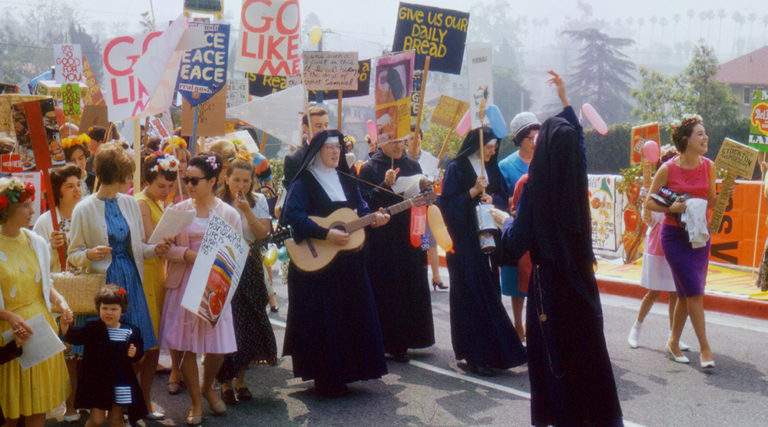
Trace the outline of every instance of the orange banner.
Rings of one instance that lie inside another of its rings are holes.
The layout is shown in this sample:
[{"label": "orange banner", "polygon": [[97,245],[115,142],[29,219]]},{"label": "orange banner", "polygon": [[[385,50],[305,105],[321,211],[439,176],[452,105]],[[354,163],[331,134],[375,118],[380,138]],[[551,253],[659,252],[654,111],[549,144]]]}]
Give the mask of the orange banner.
[{"label": "orange banner", "polygon": [[[734,193],[726,208],[720,228],[717,234],[712,235],[712,240],[710,256],[711,261],[755,267],[759,266],[768,232],[766,221],[768,207],[765,200],[760,193],[760,181],[736,181]],[[758,204],[762,198],[760,219],[757,218],[758,210]],[[759,228],[756,242],[755,240],[755,227]],[[755,251],[755,241],[757,245],[757,250]],[[718,192],[720,187],[718,182]]]},{"label": "orange banner", "polygon": [[653,140],[659,143],[660,141],[660,137],[659,124],[657,122],[636,126],[631,128],[630,155],[630,164],[634,165],[635,164],[641,162],[643,157],[642,150],[644,143],[648,140]]}]

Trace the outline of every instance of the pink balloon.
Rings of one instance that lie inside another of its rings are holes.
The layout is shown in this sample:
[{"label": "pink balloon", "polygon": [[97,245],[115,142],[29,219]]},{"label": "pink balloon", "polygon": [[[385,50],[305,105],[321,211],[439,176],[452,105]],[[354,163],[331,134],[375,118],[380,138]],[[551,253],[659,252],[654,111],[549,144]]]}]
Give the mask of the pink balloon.
[{"label": "pink balloon", "polygon": [[471,114],[469,110],[468,110],[461,119],[458,123],[456,129],[456,134],[461,137],[465,135],[469,130],[471,126]]},{"label": "pink balloon", "polygon": [[368,120],[366,124],[368,133],[372,142],[377,142],[378,140],[378,133],[376,123],[372,120]]},{"label": "pink balloon", "polygon": [[608,131],[608,128],[604,121],[595,109],[588,103],[582,104],[582,111],[588,120],[592,125],[597,132],[602,135],[606,135]]},{"label": "pink balloon", "polygon": [[658,162],[660,155],[660,151],[659,146],[657,142],[652,140],[647,140],[644,144],[642,150],[644,157],[652,163]]}]

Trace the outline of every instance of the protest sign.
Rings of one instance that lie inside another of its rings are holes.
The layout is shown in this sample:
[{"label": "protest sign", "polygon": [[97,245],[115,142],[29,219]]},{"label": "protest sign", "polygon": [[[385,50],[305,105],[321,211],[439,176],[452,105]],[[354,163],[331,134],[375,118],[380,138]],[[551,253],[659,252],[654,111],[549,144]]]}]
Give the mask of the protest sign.
[{"label": "protest sign", "polygon": [[61,97],[63,105],[63,114],[69,116],[78,116],[81,114],[80,101],[81,95],[80,88],[78,83],[66,83],[61,85]]},{"label": "protest sign", "polygon": [[[349,98],[363,96],[367,96],[369,93],[371,70],[371,59],[360,61],[358,61],[357,78],[357,86],[355,90],[342,90],[342,98]],[[318,91],[310,90],[308,94],[308,101],[317,101],[332,98],[337,96],[337,94],[326,91]]]},{"label": "protest sign", "polygon": [[[40,95],[49,96],[56,99],[62,99],[62,84],[58,84],[53,80],[43,80],[38,83],[37,90],[36,92]],[[81,97],[85,95],[87,88],[84,83],[78,82],[80,83],[73,83],[73,85],[78,85],[80,89],[80,95]]]},{"label": "protest sign", "polygon": [[245,264],[249,249],[248,245],[242,238],[239,231],[230,225],[214,211],[210,212],[209,223],[199,248],[181,304],[186,309],[207,321],[210,326],[215,328],[221,316],[232,316],[228,308],[236,290]]},{"label": "protest sign", "polygon": [[726,169],[726,175],[723,181],[713,213],[709,225],[709,231],[713,234],[719,231],[728,201],[729,197],[728,192],[734,186],[735,180],[738,176],[751,177],[753,173],[758,160],[759,153],[756,149],[728,138],[725,138],[715,161],[715,167],[718,169]]},{"label": "protest sign", "polygon": [[250,95],[257,96],[265,96],[284,89],[287,87],[287,76],[277,76],[261,75],[253,73],[246,73],[246,77],[248,81],[248,90]]},{"label": "protest sign", "polygon": [[421,90],[423,74],[423,70],[415,70],[413,78],[413,87],[411,95],[411,116],[415,118],[418,114],[419,104],[421,94]]},{"label": "protest sign", "polygon": [[216,136],[225,134],[226,110],[226,89],[218,92],[208,100],[194,107],[185,100],[183,100],[182,107],[182,136],[192,136],[195,131],[194,114],[194,108],[198,108],[196,128],[195,136]]},{"label": "protest sign", "polygon": [[421,70],[424,66],[426,56],[432,58],[429,69],[454,74],[460,74],[466,39],[469,19],[469,13],[401,2],[399,7],[392,51],[405,51],[414,50],[416,54],[415,68]]},{"label": "protest sign", "polygon": [[248,72],[265,75],[294,75],[300,73],[301,46],[299,0],[243,0],[241,12],[241,30],[238,40],[235,63],[235,69],[239,71]]},{"label": "protest sign", "polygon": [[472,129],[481,126],[480,115],[480,110],[484,111],[486,106],[494,104],[493,97],[492,56],[492,50],[490,44],[479,44],[471,46],[467,49],[469,65],[468,64],[469,78],[471,119]]},{"label": "protest sign", "polygon": [[19,93],[20,89],[19,86],[11,84],[4,83],[0,83],[0,94],[8,94]]},{"label": "protest sign", "polygon": [[754,148],[762,152],[768,152],[768,91],[760,90],[754,90],[752,94],[752,108],[750,118],[750,129],[748,142],[749,146]]},{"label": "protest sign", "polygon": [[642,162],[642,149],[646,141],[651,140],[658,142],[660,142],[659,124],[656,122],[636,126],[631,128],[630,164],[633,165]]},{"label": "protest sign", "polygon": [[14,94],[0,94],[0,132],[5,132],[12,135],[15,133],[13,125],[12,110],[12,105],[17,103],[44,99],[48,98],[46,96],[36,95]]},{"label": "protest sign", "polygon": [[249,99],[249,81],[245,78],[229,78],[227,84],[227,108],[229,108],[247,103]]},{"label": "protest sign", "polygon": [[[16,136],[18,142],[17,151],[21,156],[22,166],[23,171],[47,169],[53,166],[60,166],[65,164],[65,155],[61,144],[53,99],[48,98],[36,101],[17,103],[12,106],[12,112]],[[34,108],[30,108],[30,104],[34,104]]]},{"label": "protest sign", "polygon": [[254,99],[247,103],[228,110],[227,117],[236,118],[282,141],[283,144],[296,145],[301,144],[301,119],[303,111],[304,98],[302,85],[297,85],[278,92],[272,93],[266,96]]},{"label": "protest sign", "polygon": [[431,122],[449,128],[455,128],[458,122],[463,116],[469,108],[469,104],[465,102],[445,95],[441,95],[431,117]]},{"label": "protest sign", "polygon": [[157,117],[152,117],[149,122],[151,130],[154,134],[162,139],[169,138],[171,135],[169,131],[166,127],[161,118]]},{"label": "protest sign", "polygon": [[21,155],[16,153],[12,153],[10,154],[4,154],[0,155],[0,172],[7,173],[23,172],[22,164]]},{"label": "protest sign", "polygon": [[414,52],[404,52],[388,56],[378,58],[376,63],[375,104],[376,123],[380,142],[406,137],[410,132],[412,79],[414,71]]},{"label": "protest sign", "polygon": [[105,105],[104,97],[95,75],[85,55],[82,56],[83,66],[83,75],[87,88],[83,97],[84,105]]},{"label": "protest sign", "polygon": [[178,79],[178,91],[193,107],[209,99],[223,87],[226,82],[227,63],[229,43],[229,25],[223,24],[196,23],[189,23],[190,28],[200,28],[205,32],[205,47],[185,51],[182,56]]},{"label": "protest sign", "polygon": [[56,44],[54,47],[54,59],[55,68],[54,77],[57,84],[80,82],[83,77],[83,70],[82,55],[80,45],[66,44]]},{"label": "protest sign", "polygon": [[109,124],[108,119],[108,109],[106,105],[86,105],[83,109],[83,113],[80,122],[80,131],[87,134],[88,129],[94,126],[99,126],[107,128]]},{"label": "protest sign", "polygon": [[303,56],[304,65],[303,68],[303,78],[305,88],[309,90],[356,90],[358,86],[357,72],[358,68],[357,52],[310,51],[304,51]]},{"label": "protest sign", "polygon": [[223,9],[222,0],[184,0],[184,4],[183,6],[185,14],[192,12],[213,14],[217,15],[220,20]]}]

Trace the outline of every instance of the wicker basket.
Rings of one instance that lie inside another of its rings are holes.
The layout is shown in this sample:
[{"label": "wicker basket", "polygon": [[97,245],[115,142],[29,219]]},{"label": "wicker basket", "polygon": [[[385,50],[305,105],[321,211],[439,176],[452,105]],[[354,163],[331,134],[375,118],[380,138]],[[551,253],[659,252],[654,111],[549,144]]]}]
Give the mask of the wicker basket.
[{"label": "wicker basket", "polygon": [[97,314],[96,308],[94,302],[94,298],[99,290],[105,285],[106,279],[105,274],[76,274],[68,271],[66,272],[51,273],[54,288],[63,296],[73,313],[78,314]]}]

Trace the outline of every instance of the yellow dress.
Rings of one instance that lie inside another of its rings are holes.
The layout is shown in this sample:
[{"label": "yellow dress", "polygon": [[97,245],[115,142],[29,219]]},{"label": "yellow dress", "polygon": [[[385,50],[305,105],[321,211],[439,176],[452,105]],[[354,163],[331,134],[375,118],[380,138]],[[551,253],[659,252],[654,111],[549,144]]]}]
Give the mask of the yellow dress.
[{"label": "yellow dress", "polygon": [[[0,366],[0,405],[6,418],[11,419],[48,412],[62,404],[71,392],[69,379],[62,352],[27,370],[22,370],[17,359]],[[21,232],[17,238],[10,238],[0,234],[0,275],[0,290],[3,296],[5,309],[28,319],[38,314],[42,313],[53,329],[58,332],[58,327],[51,313],[47,308],[42,292],[41,277],[38,260],[25,233]],[[10,323],[0,320],[0,331],[10,330]],[[0,343],[6,344],[0,336]]]},{"label": "yellow dress", "polygon": [[[165,262],[159,257],[155,257],[144,260],[144,279],[143,288],[154,330],[159,343],[159,334],[160,320],[163,307],[165,290],[164,286],[165,278]],[[152,225],[156,226],[163,214],[163,209],[159,203],[152,200],[142,192],[134,196],[137,200],[146,202],[149,207]]]}]

